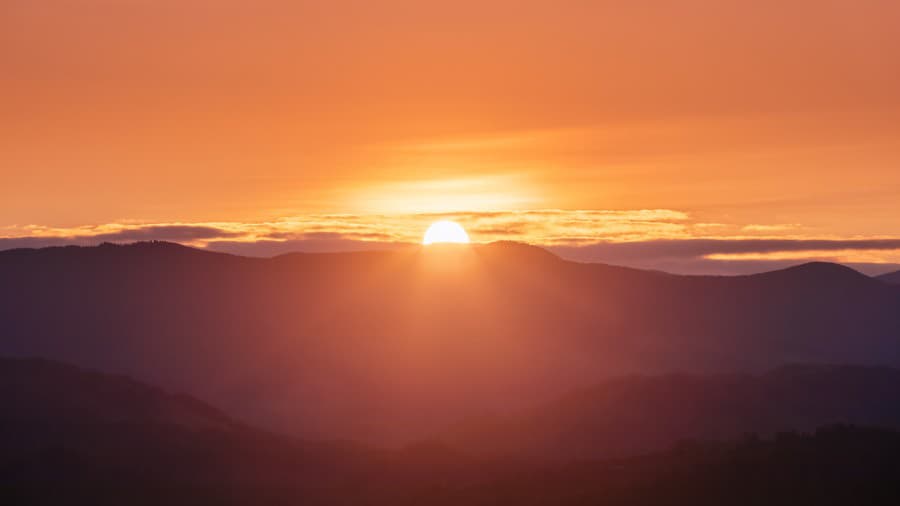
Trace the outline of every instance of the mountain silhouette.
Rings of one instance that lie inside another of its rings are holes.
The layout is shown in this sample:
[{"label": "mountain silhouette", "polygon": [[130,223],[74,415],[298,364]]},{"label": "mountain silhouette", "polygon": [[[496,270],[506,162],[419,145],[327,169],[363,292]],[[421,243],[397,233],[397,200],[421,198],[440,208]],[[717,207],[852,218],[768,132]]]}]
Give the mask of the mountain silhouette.
[{"label": "mountain silhouette", "polygon": [[874,367],[797,365],[780,368],[762,375],[739,374],[630,376],[611,379],[591,388],[581,389],[532,410],[514,415],[469,421],[444,434],[441,441],[460,450],[483,455],[568,459],[590,459],[629,456],[663,450],[682,440],[731,440],[747,433],[770,435],[786,431],[811,431],[820,426],[842,423],[869,426],[900,428],[900,369]]},{"label": "mountain silhouette", "polygon": [[477,471],[483,478],[492,475],[490,470],[435,447],[413,451],[387,453],[344,442],[309,442],[260,430],[235,421],[227,415],[201,401],[182,394],[171,394],[123,376],[103,374],[52,361],[33,359],[0,359],[0,454],[0,504],[88,504],[186,504],[392,504],[407,496],[412,497],[448,478],[469,483]]},{"label": "mountain silhouette", "polygon": [[[545,461],[475,459],[434,444],[418,444],[400,451],[377,451],[346,443],[312,443],[263,431],[230,420],[226,414],[186,395],[171,394],[125,377],[98,373],[44,360],[0,359],[0,404],[9,409],[0,410],[0,503],[22,505],[88,504],[97,505],[237,505],[272,504],[391,506],[418,505],[556,504],[562,506],[585,504],[662,505],[776,504],[781,505],[895,504],[900,495],[896,486],[900,468],[900,432],[835,425],[810,432],[781,432],[770,438],[748,435],[726,441],[683,440],[672,449],[629,458],[552,463]],[[825,373],[850,378],[889,371],[793,368],[772,373],[799,380]]]},{"label": "mountain silhouette", "polygon": [[623,506],[674,506],[681,505],[716,506],[724,504],[743,506],[770,505],[788,506],[807,505],[811,506],[855,504],[876,505],[895,504],[900,498],[897,482],[900,475],[900,432],[880,429],[866,429],[850,426],[828,426],[807,434],[784,431],[767,440],[751,433],[737,440],[715,444],[685,442],[673,450],[633,458],[602,461],[584,461],[529,470],[464,487],[452,488],[428,498],[427,504],[435,506],[513,504],[526,506],[604,504]]},{"label": "mountain silhouette", "polygon": [[3,417],[5,421],[26,423],[64,420],[68,423],[89,424],[115,424],[146,423],[178,426],[195,430],[215,430],[228,431],[239,430],[242,426],[218,410],[189,396],[169,394],[157,388],[151,387],[127,377],[99,373],[43,359],[0,359],[0,397],[5,408]]},{"label": "mountain silhouette", "polygon": [[415,247],[400,251],[285,255],[268,259],[242,257],[194,249],[168,242],[0,251],[0,354],[21,357],[42,357],[148,381],[168,390],[190,392],[256,425],[307,437],[352,438],[385,445],[414,441],[478,414],[513,412],[548,401],[572,389],[627,373],[761,371],[794,362],[900,365],[900,289],[836,264],[815,263],[758,275],[729,277],[683,276],[607,265],[567,262],[537,247],[511,243],[464,246]]},{"label": "mountain silhouette", "polygon": [[876,277],[878,279],[885,282],[893,284],[900,284],[900,271],[894,271],[894,272],[883,274]]}]

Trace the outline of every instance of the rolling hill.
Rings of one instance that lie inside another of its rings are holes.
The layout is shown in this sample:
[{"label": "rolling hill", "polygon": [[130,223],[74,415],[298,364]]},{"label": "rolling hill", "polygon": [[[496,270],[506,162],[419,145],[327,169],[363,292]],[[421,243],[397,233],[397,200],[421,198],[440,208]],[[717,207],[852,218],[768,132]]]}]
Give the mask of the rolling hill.
[{"label": "rolling hill", "polygon": [[136,378],[207,399],[248,422],[306,437],[345,437],[383,444],[413,441],[478,414],[511,412],[546,401],[572,389],[624,373],[760,371],[794,362],[900,365],[900,290],[836,264],[817,263],[751,276],[723,277],[680,276],[605,265],[567,262],[539,248],[507,242],[481,246],[412,248],[404,251],[330,254],[290,254],[268,259],[241,257],[160,243],[0,251],[0,354],[43,357]]},{"label": "rolling hill", "polygon": [[768,436],[790,431],[813,431],[818,427],[837,424],[900,428],[900,369],[874,367],[793,365],[759,375],[739,374],[625,376],[572,392],[537,408],[504,417],[468,421],[441,436],[442,443],[468,453],[484,456],[566,460],[622,457],[662,451],[684,440],[732,440],[750,432]]},{"label": "rolling hill", "polygon": [[[0,486],[0,503],[22,505],[88,504],[99,505],[209,504],[214,505],[401,505],[588,504],[654,505],[781,504],[789,505],[894,504],[900,497],[896,485],[900,468],[900,432],[837,425],[807,433],[781,432],[770,438],[747,436],[728,441],[685,440],[669,450],[628,458],[551,463],[541,460],[472,458],[433,444],[419,444],[400,451],[374,451],[354,444],[332,442],[312,443],[255,429],[236,422],[218,410],[185,395],[168,393],[122,376],[103,374],[45,360],[0,359]],[[830,373],[854,384],[853,378],[886,371],[836,369]],[[791,377],[821,374],[803,368],[772,373]],[[834,396],[834,389],[823,389],[822,397]],[[709,377],[708,383],[722,382],[722,378]]]},{"label": "rolling hill", "polygon": [[894,272],[883,274],[876,277],[878,279],[885,282],[893,284],[900,284],[900,271],[894,271]]},{"label": "rolling hill", "polygon": [[182,394],[172,394],[126,377],[103,374],[52,361],[32,359],[0,359],[0,492],[0,503],[21,505],[90,504],[104,505],[127,504],[308,504],[315,505],[416,503],[411,499],[448,479],[471,482],[474,476],[490,477],[490,468],[477,465],[468,459],[451,455],[437,447],[390,453],[372,450],[347,442],[309,442],[264,431],[236,422],[227,415],[201,401]]}]

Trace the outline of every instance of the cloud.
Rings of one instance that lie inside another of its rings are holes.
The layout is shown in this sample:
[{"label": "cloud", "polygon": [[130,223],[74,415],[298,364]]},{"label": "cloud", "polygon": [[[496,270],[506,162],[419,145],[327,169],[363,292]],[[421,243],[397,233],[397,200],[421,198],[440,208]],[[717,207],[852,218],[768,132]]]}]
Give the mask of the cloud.
[{"label": "cloud", "polygon": [[180,224],[146,225],[108,224],[92,227],[79,227],[71,229],[58,229],[30,226],[23,229],[33,234],[26,236],[0,237],[0,250],[22,248],[36,248],[67,245],[92,245],[104,242],[133,242],[154,240],[191,243],[202,240],[237,237],[242,233],[206,225],[186,225]]},{"label": "cloud", "polygon": [[900,239],[893,238],[883,239],[718,239],[702,238],[700,239],[653,240],[630,242],[603,242],[585,245],[569,246],[554,246],[550,249],[564,258],[585,262],[598,262],[690,274],[732,274],[758,272],[814,260],[839,261],[857,266],[868,273],[886,272],[892,269],[895,262],[872,262],[852,261],[853,256],[860,258],[863,252],[891,252],[885,258],[900,258],[896,253],[900,248]]},{"label": "cloud", "polygon": [[57,237],[2,237],[0,240],[0,251],[7,250],[25,248],[40,248],[56,246],[73,245],[87,245],[92,243],[81,243],[70,239]]},{"label": "cloud", "polygon": [[699,257],[717,254],[767,253],[793,251],[885,250],[900,249],[900,239],[861,239],[839,240],[791,239],[686,239],[684,240],[650,240],[638,242],[604,242],[578,246],[559,246],[551,249],[572,258],[593,259],[617,258],[644,259]]},{"label": "cloud", "polygon": [[264,240],[251,242],[231,241],[214,241],[207,244],[206,248],[215,251],[245,256],[272,257],[289,253],[315,253],[394,250],[411,246],[411,244],[390,242],[365,241],[336,237],[329,239],[324,238],[316,239]]},{"label": "cloud", "polygon": [[523,211],[507,211],[376,214],[313,214],[260,222],[156,223],[115,223],[67,228],[57,228],[40,226],[10,227],[0,233],[10,238],[23,237],[43,237],[76,244],[107,241],[166,240],[183,242],[201,246],[210,241],[225,239],[239,241],[329,239],[337,238],[400,243],[418,242],[431,222],[441,219],[459,220],[477,243],[505,239],[538,244],[593,242],[604,239],[627,240],[666,237],[686,237],[691,219],[685,212],[665,209],[625,210],[577,210],[539,209]]},{"label": "cloud", "polygon": [[196,247],[242,255],[267,257],[292,252],[311,252],[389,250],[417,244],[430,223],[440,219],[455,220],[463,224],[475,242],[511,240],[543,246],[565,258],[577,261],[606,263],[692,274],[731,274],[756,272],[812,260],[823,260],[858,265],[867,272],[883,272],[885,266],[900,264],[900,238],[819,238],[798,236],[799,226],[695,222],[688,213],[670,209],[594,210],[539,209],[535,210],[405,214],[325,214],[297,216],[262,222],[147,223],[114,223],[67,228],[56,228],[33,225],[0,229],[0,249],[158,240],[172,241]]},{"label": "cloud", "polygon": [[201,239],[210,239],[239,236],[241,232],[223,230],[219,228],[208,226],[174,225],[151,225],[120,230],[115,232],[103,233],[91,236],[91,240],[98,241],[116,242],[129,241],[155,240],[178,241],[193,241]]},{"label": "cloud", "polygon": [[752,232],[766,233],[781,232],[795,230],[802,227],[798,224],[750,224],[742,227],[742,231],[754,233]]}]

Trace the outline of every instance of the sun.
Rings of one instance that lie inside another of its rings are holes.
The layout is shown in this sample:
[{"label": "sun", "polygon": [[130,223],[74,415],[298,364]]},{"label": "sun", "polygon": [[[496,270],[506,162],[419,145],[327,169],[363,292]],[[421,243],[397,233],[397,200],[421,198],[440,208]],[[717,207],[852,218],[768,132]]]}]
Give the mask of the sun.
[{"label": "sun", "polygon": [[436,243],[470,243],[468,235],[461,225],[452,221],[442,220],[431,224],[424,235],[423,244],[428,245]]}]

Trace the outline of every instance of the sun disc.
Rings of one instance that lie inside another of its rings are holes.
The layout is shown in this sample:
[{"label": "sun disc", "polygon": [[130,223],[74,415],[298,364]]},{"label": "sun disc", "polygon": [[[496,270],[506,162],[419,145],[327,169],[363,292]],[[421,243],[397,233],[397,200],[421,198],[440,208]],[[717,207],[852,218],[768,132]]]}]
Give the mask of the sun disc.
[{"label": "sun disc", "polygon": [[467,233],[461,225],[452,221],[442,220],[431,224],[425,234],[423,241],[424,246],[436,243],[469,243],[470,241]]}]

